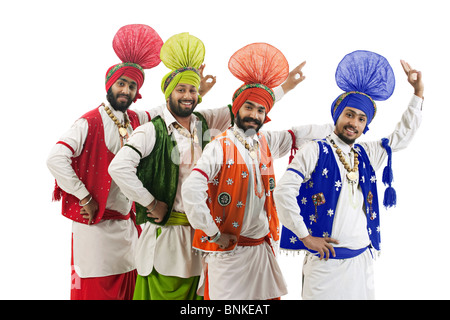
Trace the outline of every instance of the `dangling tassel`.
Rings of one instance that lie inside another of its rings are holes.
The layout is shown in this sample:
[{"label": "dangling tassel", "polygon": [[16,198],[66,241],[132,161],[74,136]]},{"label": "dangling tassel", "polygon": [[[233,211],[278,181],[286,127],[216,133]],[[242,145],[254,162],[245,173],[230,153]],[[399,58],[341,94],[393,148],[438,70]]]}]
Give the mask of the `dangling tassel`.
[{"label": "dangling tassel", "polygon": [[288,131],[291,135],[292,139],[291,153],[289,157],[289,164],[291,163],[298,149],[296,146],[296,140],[294,132],[292,130],[288,130]]},{"label": "dangling tassel", "polygon": [[383,204],[387,209],[396,205],[396,192],[394,188],[391,187],[387,187],[384,194]]},{"label": "dangling tassel", "polygon": [[58,185],[55,179],[55,187],[52,196],[52,200],[53,202],[58,201],[60,201],[62,196],[62,190]]},{"label": "dangling tassel", "polygon": [[396,192],[392,185],[393,180],[392,161],[392,151],[389,145],[389,140],[386,138],[382,138],[382,146],[386,149],[388,156],[388,161],[386,166],[383,171],[382,182],[388,186],[385,191],[383,202],[383,205],[388,208],[395,206],[397,202]]}]

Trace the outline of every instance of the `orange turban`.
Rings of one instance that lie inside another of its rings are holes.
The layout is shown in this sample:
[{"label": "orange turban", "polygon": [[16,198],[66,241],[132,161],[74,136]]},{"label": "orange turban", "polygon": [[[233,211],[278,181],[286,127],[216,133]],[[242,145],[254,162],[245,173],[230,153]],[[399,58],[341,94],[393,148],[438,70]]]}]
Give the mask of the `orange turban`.
[{"label": "orange turban", "polygon": [[[242,105],[248,100],[261,104],[266,108],[266,115],[272,108],[275,101],[275,96],[272,89],[285,81],[289,73],[289,66],[287,61],[283,54],[277,48],[265,43],[253,43],[242,48],[233,54],[229,61],[228,67],[233,75],[244,82],[242,86],[236,90],[233,96],[233,103],[232,110],[235,115],[238,113]],[[266,117],[266,122],[270,120]]]}]

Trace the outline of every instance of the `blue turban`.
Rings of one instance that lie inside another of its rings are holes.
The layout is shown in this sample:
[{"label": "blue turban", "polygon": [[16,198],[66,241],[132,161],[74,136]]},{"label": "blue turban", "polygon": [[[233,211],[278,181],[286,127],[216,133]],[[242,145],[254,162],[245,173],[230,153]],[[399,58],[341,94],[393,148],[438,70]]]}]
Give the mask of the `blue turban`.
[{"label": "blue turban", "polygon": [[331,114],[335,123],[346,106],[358,109],[364,112],[367,117],[367,124],[363,132],[365,134],[368,130],[368,126],[373,119],[376,113],[376,106],[375,101],[383,101],[388,99],[393,93],[395,86],[395,77],[392,69],[388,61],[381,55],[368,51],[359,50],[346,55],[339,64],[336,71],[335,77],[337,85],[345,92],[337,97],[331,105]]}]

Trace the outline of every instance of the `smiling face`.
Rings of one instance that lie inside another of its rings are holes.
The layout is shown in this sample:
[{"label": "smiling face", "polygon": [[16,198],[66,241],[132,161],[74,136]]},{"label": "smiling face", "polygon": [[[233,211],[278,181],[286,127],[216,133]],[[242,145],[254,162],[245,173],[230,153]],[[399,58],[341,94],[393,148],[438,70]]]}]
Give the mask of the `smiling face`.
[{"label": "smiling face", "polygon": [[259,131],[263,124],[265,120],[266,116],[266,110],[264,106],[260,104],[247,100],[242,106],[236,116],[236,125],[243,130],[246,134],[251,135]]},{"label": "smiling face", "polygon": [[137,91],[137,83],[129,77],[125,76],[121,76],[109,89],[107,95],[107,100],[115,110],[121,111],[125,112],[131,104],[136,95]]},{"label": "smiling face", "polygon": [[356,139],[360,137],[364,130],[367,124],[367,118],[365,113],[358,109],[349,107],[345,107],[338,119],[336,123],[334,132],[341,140],[352,146]]},{"label": "smiling face", "polygon": [[196,87],[192,85],[187,84],[179,83],[172,92],[169,97],[167,102],[170,110],[174,115],[181,117],[187,117],[191,115],[198,103],[198,92]]}]

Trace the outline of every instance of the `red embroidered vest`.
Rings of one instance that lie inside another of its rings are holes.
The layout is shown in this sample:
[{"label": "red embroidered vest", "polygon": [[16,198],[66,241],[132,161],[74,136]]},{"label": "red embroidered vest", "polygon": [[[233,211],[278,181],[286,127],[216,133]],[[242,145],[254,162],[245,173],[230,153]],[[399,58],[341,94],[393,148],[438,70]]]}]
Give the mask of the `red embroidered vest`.
[{"label": "red embroidered vest", "polygon": [[[230,139],[225,132],[215,138],[221,143],[223,150],[223,165],[221,170],[213,180],[209,180],[207,204],[213,218],[221,233],[235,234],[239,240],[245,210],[248,188],[248,183],[254,183],[254,181],[249,181],[249,171],[253,168],[248,168],[243,158],[231,139]],[[268,218],[270,231],[268,235],[275,241],[279,241],[279,222],[273,198],[273,191],[275,187],[275,179],[273,165],[273,160],[265,138],[262,134],[258,134],[259,138],[261,158],[260,165],[260,169],[266,198],[264,206]],[[236,244],[231,246],[226,249],[220,249],[217,244],[208,242],[206,233],[196,229],[193,242],[193,247],[203,251],[211,252],[216,251],[230,251],[234,249]]]},{"label": "red embroidered vest", "polygon": [[[117,212],[106,209],[106,205],[111,183],[111,178],[108,172],[109,165],[115,155],[108,149],[105,143],[104,130],[103,122],[98,108],[88,112],[81,117],[87,120],[88,124],[88,134],[82,152],[78,157],[72,158],[72,167],[79,178],[84,184],[89,192],[98,203],[99,207],[92,224],[96,224],[103,219],[129,219],[129,215],[125,216]],[[56,183],[53,199],[58,200],[62,198],[62,215],[76,222],[87,224],[89,220],[83,218],[80,213],[79,199],[73,195],[63,191]],[[135,111],[128,110],[127,114],[133,129],[140,125],[138,116]],[[59,140],[57,143],[63,144],[73,151],[69,145]]]}]

